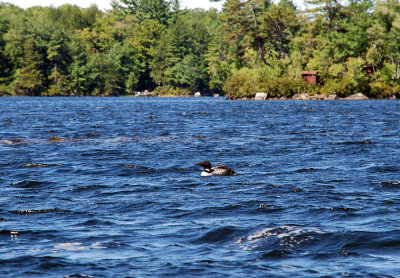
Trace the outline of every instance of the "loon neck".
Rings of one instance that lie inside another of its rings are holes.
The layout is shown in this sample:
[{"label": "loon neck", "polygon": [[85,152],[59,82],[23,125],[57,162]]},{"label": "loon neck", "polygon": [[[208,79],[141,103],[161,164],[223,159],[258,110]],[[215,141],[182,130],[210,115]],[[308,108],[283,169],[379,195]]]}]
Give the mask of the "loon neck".
[{"label": "loon neck", "polygon": [[209,169],[204,169],[201,174],[201,176],[212,176],[213,174],[211,170]]}]

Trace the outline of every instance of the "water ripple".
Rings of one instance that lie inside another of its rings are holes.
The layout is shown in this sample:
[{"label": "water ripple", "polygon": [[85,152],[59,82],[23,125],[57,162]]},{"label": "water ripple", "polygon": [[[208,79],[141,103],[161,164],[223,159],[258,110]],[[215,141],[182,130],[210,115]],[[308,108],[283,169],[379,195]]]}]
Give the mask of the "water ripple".
[{"label": "water ripple", "polygon": [[[398,101],[327,102],[299,101],[222,101],[211,98],[183,99],[157,98],[149,99],[126,98],[10,98],[0,101],[0,155],[0,277],[7,277],[245,277],[400,277],[399,198],[400,132],[399,117],[400,105]],[[205,159],[233,167],[239,175],[228,177],[200,177],[201,169],[194,164]]]}]

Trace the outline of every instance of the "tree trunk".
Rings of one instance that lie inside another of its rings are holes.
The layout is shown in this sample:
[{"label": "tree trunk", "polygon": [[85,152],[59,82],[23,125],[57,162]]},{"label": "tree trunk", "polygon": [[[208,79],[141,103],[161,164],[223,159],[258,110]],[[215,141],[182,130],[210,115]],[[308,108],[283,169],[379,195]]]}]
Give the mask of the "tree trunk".
[{"label": "tree trunk", "polygon": [[55,63],[55,70],[54,68],[55,71],[54,84],[57,85],[57,81],[58,83],[57,78],[57,63]]},{"label": "tree trunk", "polygon": [[[259,57],[264,63],[265,61],[265,55],[263,47],[263,42],[262,38],[261,38],[256,35],[256,37],[255,39],[257,44]],[[255,3],[254,2],[250,5],[252,6],[252,10],[254,22],[255,30],[258,30],[258,22],[257,18],[256,11]]]}]

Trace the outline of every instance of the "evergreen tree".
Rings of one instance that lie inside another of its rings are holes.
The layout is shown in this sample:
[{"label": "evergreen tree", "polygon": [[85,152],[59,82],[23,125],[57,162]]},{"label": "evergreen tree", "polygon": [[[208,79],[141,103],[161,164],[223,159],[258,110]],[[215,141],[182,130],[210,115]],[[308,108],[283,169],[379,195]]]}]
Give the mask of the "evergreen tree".
[{"label": "evergreen tree", "polygon": [[25,53],[23,61],[21,65],[22,67],[16,71],[13,84],[12,83],[14,93],[17,94],[32,96],[36,96],[41,94],[43,89],[44,76],[40,69],[43,59],[37,51],[35,42],[33,38],[28,38],[24,44],[24,53]]},{"label": "evergreen tree", "polygon": [[224,23],[221,31],[226,35],[222,39],[221,43],[224,45],[226,57],[234,68],[238,68],[242,67],[245,62],[243,58],[246,50],[250,44],[249,38],[247,35],[251,27],[251,22],[248,16],[248,11],[246,10],[245,3],[239,0],[229,0],[224,3],[221,19]]},{"label": "evergreen tree", "polygon": [[[0,20],[0,95],[7,94],[8,94],[7,90],[7,86],[11,80],[13,67],[12,62],[10,58],[5,51],[6,43],[6,42],[4,38],[4,34],[8,32],[9,26],[9,22],[5,20]],[[4,84],[3,86],[1,85]]]},{"label": "evergreen tree", "polygon": [[71,31],[90,27],[93,25],[97,18],[101,13],[97,6],[93,5],[88,8],[82,9],[75,5],[66,4],[56,8],[50,7],[47,11],[47,17],[55,24],[61,25],[66,31]]},{"label": "evergreen tree", "polygon": [[61,30],[54,31],[54,33],[48,46],[47,53],[47,58],[53,65],[52,71],[49,77],[52,80],[53,90],[52,94],[56,94],[60,93],[65,90],[66,80],[68,73],[68,67],[71,62],[71,58],[68,47],[67,42],[67,38]]},{"label": "evergreen tree", "polygon": [[371,26],[367,31],[370,43],[367,55],[369,62],[373,64],[375,68],[384,67],[384,62],[386,61],[392,64],[392,75],[393,79],[400,79],[400,3],[396,0],[388,0],[386,1],[378,1],[375,9],[373,22]]},{"label": "evergreen tree", "polygon": [[191,12],[180,15],[175,23],[169,27],[168,32],[163,35],[154,51],[154,59],[151,65],[152,72],[152,76],[155,82],[161,85],[186,88],[193,92],[200,90],[208,90],[208,84],[207,63],[205,56],[208,49],[209,39],[209,34],[203,20],[207,13],[199,12]]},{"label": "evergreen tree", "polygon": [[[144,20],[148,19],[155,20],[162,24],[166,25],[170,16],[170,3],[164,0],[113,0],[112,7],[115,9],[124,11],[127,14],[131,14],[136,16],[139,23]],[[174,3],[174,7],[176,8],[176,5],[179,4],[179,0],[178,3]]]},{"label": "evergreen tree", "polygon": [[341,28],[336,32],[332,32],[331,37],[332,44],[328,47],[332,47],[332,52],[337,61],[343,61],[349,57],[364,57],[368,47],[368,42],[367,29],[372,25],[372,20],[369,11],[372,7],[372,0],[351,0],[348,5],[342,9],[343,17],[340,21]]},{"label": "evergreen tree", "polygon": [[277,4],[271,4],[267,11],[263,20],[263,26],[266,33],[266,36],[275,48],[279,53],[280,58],[283,59],[289,54],[289,44],[293,38],[299,26],[297,22],[296,12],[293,4],[287,1]]},{"label": "evergreen tree", "polygon": [[339,27],[338,20],[341,18],[342,6],[339,2],[339,0],[305,0],[306,4],[314,6],[306,11],[314,15],[314,18],[319,18],[325,20],[327,20],[327,24],[329,31],[338,31]]},{"label": "evergreen tree", "polygon": [[167,25],[168,20],[170,16],[170,10],[169,3],[163,0],[141,0],[139,5],[137,14],[139,22],[144,20],[147,19],[155,20],[162,24]]}]

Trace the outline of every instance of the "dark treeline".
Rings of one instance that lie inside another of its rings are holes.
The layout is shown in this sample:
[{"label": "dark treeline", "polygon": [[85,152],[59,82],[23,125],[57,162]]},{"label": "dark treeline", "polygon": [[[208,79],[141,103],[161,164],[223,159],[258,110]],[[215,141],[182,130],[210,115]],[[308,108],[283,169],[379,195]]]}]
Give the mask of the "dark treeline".
[{"label": "dark treeline", "polygon": [[[103,12],[95,6],[88,8],[66,5],[59,7],[34,7],[25,10],[7,3],[0,4],[0,95],[52,96],[57,95],[95,96],[130,95],[147,89],[161,95],[181,95],[192,94],[197,91],[210,94],[223,92],[230,97],[252,97],[257,92],[267,92],[270,97],[289,97],[298,93],[336,94],[341,97],[360,92],[370,97],[381,98],[396,96],[400,90],[400,4],[398,0],[373,1],[369,0],[349,0],[344,3],[334,0],[307,0],[307,10],[298,10],[290,0],[281,0],[278,4],[268,0],[227,0],[220,12],[216,10],[181,10],[179,0],[113,0],[111,10]],[[302,71],[318,71],[320,79],[319,85],[307,85],[301,77]]]}]

